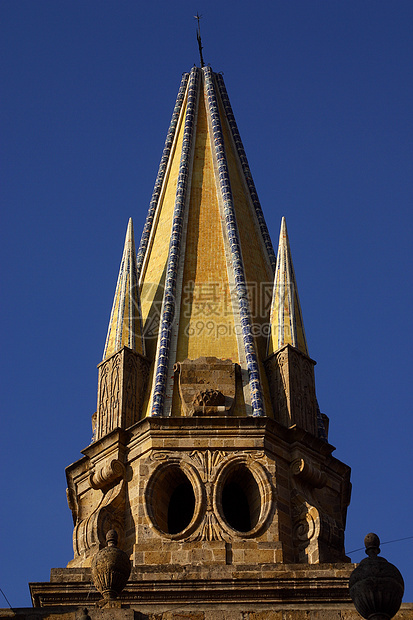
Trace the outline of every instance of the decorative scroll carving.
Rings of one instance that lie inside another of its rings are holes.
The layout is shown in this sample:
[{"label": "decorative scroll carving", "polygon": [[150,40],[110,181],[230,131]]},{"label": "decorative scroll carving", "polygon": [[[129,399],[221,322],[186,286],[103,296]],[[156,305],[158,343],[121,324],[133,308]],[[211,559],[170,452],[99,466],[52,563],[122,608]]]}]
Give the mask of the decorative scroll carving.
[{"label": "decorative scroll carving", "polygon": [[203,480],[213,482],[218,468],[224,459],[228,462],[232,460],[242,458],[247,462],[250,461],[257,461],[263,459],[265,455],[264,451],[246,450],[241,451],[237,450],[228,452],[218,450],[214,451],[209,450],[203,451],[194,450],[190,453],[190,457],[195,460],[202,467],[201,476]]},{"label": "decorative scroll carving", "polygon": [[314,366],[315,362],[297,349],[288,344],[277,352],[273,354],[265,361],[265,365],[269,382],[271,395],[275,418],[279,422],[288,427],[295,425],[317,436],[317,403],[315,391]]},{"label": "decorative scroll carving", "polygon": [[311,464],[307,461],[302,458],[297,458],[292,462],[291,466],[291,470],[294,476],[298,476],[307,482],[312,486],[316,488],[320,488],[324,487],[327,481],[327,477],[325,473],[317,469]]},{"label": "decorative scroll carving", "polygon": [[316,534],[317,533],[318,511],[304,500],[305,499],[298,494],[292,494],[292,507],[293,529],[293,538],[299,543],[299,547],[307,547]]},{"label": "decorative scroll carving", "polygon": [[164,452],[156,450],[150,453],[150,459],[154,461],[165,461],[171,458],[171,453],[167,452]]},{"label": "decorative scroll carving", "polygon": [[295,458],[290,466],[292,487],[291,498],[293,529],[293,541],[296,552],[296,561],[308,563],[313,563],[329,561],[345,561],[344,544],[344,525],[345,513],[342,509],[341,502],[341,491],[335,491],[327,485],[327,475],[318,468],[316,464],[312,463],[306,458]]},{"label": "decorative scroll carving", "polygon": [[234,456],[245,455],[246,455],[247,459],[251,461],[258,461],[264,459],[265,455],[265,451],[263,451],[244,450],[246,451],[238,452],[238,451],[234,453]]},{"label": "decorative scroll carving", "polygon": [[124,346],[122,349],[99,365],[98,392],[98,402],[96,415],[95,440],[99,439],[116,428],[128,428],[139,420],[149,372],[149,360],[138,353]]},{"label": "decorative scroll carving", "polygon": [[107,464],[103,467],[97,472],[92,473],[90,476],[90,482],[93,489],[101,489],[107,486],[113,482],[117,479],[124,477],[125,472],[125,468],[122,462],[117,459],[113,459]]},{"label": "decorative scroll carving", "polygon": [[180,395],[184,414],[188,416],[215,415],[229,415],[234,407],[236,392],[236,376],[239,371],[239,366],[230,360],[221,360],[214,357],[201,357],[195,360],[185,360],[174,365],[174,371],[178,382]]},{"label": "decorative scroll carving", "polygon": [[88,555],[105,546],[105,541],[107,532],[112,529],[116,529],[122,541],[124,533],[124,514],[126,502],[126,487],[125,480],[123,479],[103,494],[98,505],[88,517],[81,520],[76,524],[74,531],[74,546],[75,556]]}]

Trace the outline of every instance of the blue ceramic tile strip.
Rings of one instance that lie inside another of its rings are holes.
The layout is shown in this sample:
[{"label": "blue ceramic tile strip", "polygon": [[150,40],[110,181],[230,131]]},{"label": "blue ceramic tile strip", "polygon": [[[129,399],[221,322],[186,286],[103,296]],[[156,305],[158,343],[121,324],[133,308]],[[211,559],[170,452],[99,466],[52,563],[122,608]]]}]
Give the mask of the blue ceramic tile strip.
[{"label": "blue ceramic tile strip", "polygon": [[171,236],[168,258],[161,320],[159,346],[155,372],[155,381],[152,404],[151,416],[162,416],[166,389],[168,364],[170,348],[172,321],[174,317],[175,305],[175,294],[180,251],[184,212],[186,200],[195,121],[198,83],[199,79],[198,74],[199,70],[195,66],[191,71],[189,79],[187,106],[184,124],[183,142],[177,184]]},{"label": "blue ceramic tile strip", "polygon": [[231,188],[223,135],[214,81],[214,75],[210,67],[205,67],[201,70],[204,71],[207,98],[212,127],[214,146],[217,162],[221,195],[224,203],[224,214],[234,273],[240,316],[241,326],[249,379],[253,416],[264,416],[264,412],[259,371],[254,342],[251,331],[248,296],[235,213]]},{"label": "blue ceramic tile strip", "polygon": [[180,114],[185,95],[189,74],[184,73],[182,78],[173,113],[164,148],[150,204],[137,255],[137,266],[138,278],[140,277],[143,264],[148,245],[154,218],[167,167],[170,154],[173,143]]},{"label": "blue ceramic tile strip", "polygon": [[215,75],[222,102],[235,144],[241,164],[244,175],[250,194],[251,199],[256,213],[261,233],[273,271],[275,273],[276,263],[276,258],[274,250],[254,183],[246,155],[238,129],[229,99],[222,75],[216,73]]}]

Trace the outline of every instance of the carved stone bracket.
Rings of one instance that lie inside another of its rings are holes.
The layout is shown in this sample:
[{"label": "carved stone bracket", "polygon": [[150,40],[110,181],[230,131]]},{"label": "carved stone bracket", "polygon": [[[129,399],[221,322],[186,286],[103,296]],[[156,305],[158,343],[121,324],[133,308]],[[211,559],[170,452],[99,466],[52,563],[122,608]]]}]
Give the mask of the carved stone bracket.
[{"label": "carved stone bracket", "polygon": [[102,489],[117,480],[124,477],[125,473],[125,467],[121,461],[117,459],[112,459],[111,461],[96,472],[90,473],[90,483],[92,488],[96,490],[98,489]]},{"label": "carved stone bracket", "polygon": [[124,476],[119,482],[103,493],[98,504],[91,514],[77,523],[74,530],[74,546],[75,556],[83,556],[87,557],[97,550],[105,546],[106,535],[109,530],[114,529],[118,532],[121,545],[124,534],[124,514],[126,502],[126,484]]},{"label": "carved stone bracket", "polygon": [[[73,566],[82,566],[84,561],[105,545],[106,535],[109,530],[113,529],[117,531],[121,546],[124,539],[124,524],[126,505],[126,468],[124,464],[124,448],[125,434],[122,430],[104,438],[98,443],[93,443],[84,450],[85,458],[67,468],[68,494],[69,507],[71,507],[75,525],[73,535],[74,558],[68,565]],[[106,451],[106,455],[103,459],[102,451]]]},{"label": "carved stone bracket", "polygon": [[291,499],[293,527],[293,541],[296,551],[296,560],[305,563],[315,563],[329,561],[335,556],[336,561],[345,561],[344,548],[344,527],[339,514],[334,512],[334,507],[339,501],[333,491],[327,487],[327,475],[307,459],[302,457],[294,459],[290,466],[292,486]]},{"label": "carved stone bracket", "polygon": [[184,414],[188,416],[215,415],[229,415],[234,407],[236,392],[236,376],[240,371],[238,365],[229,360],[221,360],[214,357],[201,357],[195,360],[185,360],[174,365],[175,376],[177,381]]},{"label": "carved stone bracket", "polygon": [[291,470],[294,476],[300,477],[306,482],[313,487],[317,488],[321,488],[325,486],[327,482],[327,478],[326,474],[318,469],[313,465],[309,461],[302,458],[296,458],[291,465]]}]

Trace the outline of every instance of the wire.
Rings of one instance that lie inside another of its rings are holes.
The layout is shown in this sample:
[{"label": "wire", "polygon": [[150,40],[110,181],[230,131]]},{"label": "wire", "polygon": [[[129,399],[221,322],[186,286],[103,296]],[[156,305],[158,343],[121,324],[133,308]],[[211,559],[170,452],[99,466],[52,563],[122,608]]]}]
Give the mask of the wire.
[{"label": "wire", "polygon": [[5,599],[11,610],[14,611],[14,610],[5,594],[1,588],[0,587],[0,591]]},{"label": "wire", "polygon": [[[413,536],[410,536],[408,537],[397,539],[390,541],[380,542],[380,545],[383,545],[397,542],[406,540],[413,539]],[[345,552],[349,554],[366,549],[363,547],[351,551],[347,551]]]}]

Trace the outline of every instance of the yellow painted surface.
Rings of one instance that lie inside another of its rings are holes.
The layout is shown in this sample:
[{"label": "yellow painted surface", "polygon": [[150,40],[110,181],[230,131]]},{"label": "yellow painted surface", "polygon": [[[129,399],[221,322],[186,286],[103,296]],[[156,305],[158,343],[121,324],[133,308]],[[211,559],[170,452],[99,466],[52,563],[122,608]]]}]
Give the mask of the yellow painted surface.
[{"label": "yellow painted surface", "polygon": [[238,362],[238,351],[227,271],[222,228],[220,217],[211,148],[210,137],[207,121],[203,88],[201,88],[197,125],[186,244],[177,356],[177,362],[186,359],[195,359],[201,356],[213,356]]},{"label": "yellow painted surface", "polygon": [[[109,333],[108,343],[105,354],[105,359],[109,357],[124,346],[131,348],[141,354],[143,353],[142,340],[138,300],[138,292],[135,288],[131,291],[131,279],[130,275],[132,267],[129,260],[125,265],[125,253],[121,265],[121,272],[118,278],[117,287],[115,292],[113,316],[108,329]],[[129,256],[130,260],[135,260],[135,256]],[[135,338],[134,340],[132,330],[135,330]],[[120,333],[118,340],[115,336]]]},{"label": "yellow painted surface", "polygon": [[[203,86],[201,85],[196,131],[194,157],[185,248],[181,245],[181,252],[185,252],[176,361],[204,356],[213,356],[239,363],[237,337],[229,284],[222,226],[218,200],[219,184],[215,177]],[[270,416],[272,411],[264,368],[262,362],[266,355],[267,337],[265,326],[269,320],[271,296],[267,288],[272,292],[272,271],[265,258],[265,251],[241,177],[229,133],[224,120],[223,126],[226,151],[247,281],[250,287],[252,311],[251,316],[263,388],[266,411]],[[158,321],[162,300],[170,237],[184,123],[181,121],[178,136],[164,193],[161,199],[159,215],[141,285],[142,320],[147,354],[150,359],[155,360]],[[245,406],[242,393],[237,400],[234,415],[245,415]],[[173,415],[180,415],[180,401],[175,388],[173,398]],[[144,405],[144,415],[149,415],[150,393],[148,389],[147,401]],[[152,363],[149,385],[153,382],[153,367]],[[261,290],[259,282],[265,282],[266,289]],[[146,335],[152,331],[152,338]]]},{"label": "yellow painted surface", "polygon": [[144,417],[150,414],[149,410],[152,396],[152,386],[158,331],[163,297],[170,238],[171,234],[177,184],[182,146],[186,108],[186,100],[183,106],[179,127],[177,127],[177,137],[174,148],[170,155],[171,163],[167,177],[164,182],[164,190],[160,200],[158,211],[158,219],[154,223],[155,229],[150,247],[148,247],[149,256],[141,282],[141,299],[142,327],[145,338],[146,354],[152,362],[148,380],[148,386],[144,403],[142,416]]},{"label": "yellow painted surface", "polygon": [[307,346],[304,334],[304,330],[302,321],[300,319],[300,308],[299,299],[296,293],[294,296],[295,311],[296,321],[297,343],[297,348],[308,355]]},{"label": "yellow painted surface", "polygon": [[[150,247],[148,247],[149,258],[141,282],[141,306],[143,331],[145,335],[146,354],[150,359],[154,359],[156,352],[156,343],[164,289],[164,285],[171,233],[176,191],[184,128],[184,114],[182,115],[174,150],[171,154],[171,164],[168,176],[165,180],[164,191],[160,199],[159,217],[154,223],[155,229]],[[186,103],[183,110],[186,111]]]},{"label": "yellow painted surface", "polygon": [[[281,299],[279,282],[277,282],[275,299],[273,312],[271,316],[271,331],[268,352],[269,355],[276,351],[283,346],[287,344],[295,346],[304,353],[308,354],[304,334],[302,322],[300,318],[300,309],[298,297],[296,293],[291,303],[288,294],[288,289],[287,274],[284,272],[284,295]],[[291,304],[294,304],[295,327],[293,326],[292,317]],[[280,324],[280,304],[283,305],[282,319]],[[294,342],[292,331],[294,328],[296,341]]]},{"label": "yellow painted surface", "polygon": [[[137,291],[131,290],[130,273],[128,273],[126,279],[125,286],[124,309],[120,348],[126,346],[133,349],[143,355],[142,336],[140,330],[139,309],[137,295]],[[133,330],[135,330],[135,338],[133,338]],[[134,347],[131,346],[134,342]]]},{"label": "yellow painted surface", "polygon": [[[269,335],[268,350],[268,355],[270,355],[280,348],[278,346],[280,331],[280,325],[278,320],[280,308],[280,295],[275,293],[275,297],[273,301],[273,306],[271,314],[271,331]],[[279,291],[279,279],[277,273],[277,279],[275,283],[275,291]]]},{"label": "yellow painted surface", "polygon": [[270,318],[271,330],[268,342],[268,355],[272,354],[287,344],[297,347],[301,351],[308,355],[307,347],[300,305],[288,237],[285,218],[282,219],[278,248],[276,272],[273,295],[273,305]]},{"label": "yellow painted surface", "polygon": [[[239,362],[238,350],[227,270],[222,227],[218,203],[217,186],[214,173],[210,134],[207,121],[203,87],[201,87],[197,124],[186,242],[177,353],[177,361],[205,356],[213,356],[223,359],[230,359],[234,362]],[[180,401],[175,388],[173,399],[173,414],[178,416],[181,410]],[[237,404],[238,409],[234,415],[245,415],[245,408],[241,397],[241,402]]]},{"label": "yellow painted surface", "polygon": [[118,319],[119,309],[120,292],[120,288],[118,285],[115,294],[115,306],[112,319],[110,323],[109,330],[110,329],[107,349],[105,357],[106,358],[113,354],[115,351],[116,327]]},{"label": "yellow painted surface", "polygon": [[150,408],[152,396],[152,388],[154,369],[154,362],[152,361],[149,371],[148,381],[147,385],[146,392],[142,408],[142,418],[146,417],[150,415]]},{"label": "yellow painted surface", "polygon": [[244,265],[245,275],[250,296],[251,322],[256,331],[255,338],[258,357],[264,358],[266,354],[267,336],[263,327],[269,320],[273,275],[264,254],[265,250],[261,237],[254,220],[253,208],[246,194],[246,190],[240,175],[237,159],[221,105],[220,112],[224,136],[226,153],[236,216]]},{"label": "yellow painted surface", "polygon": [[130,297],[129,292],[130,280],[129,273],[126,277],[125,287],[124,306],[124,310],[122,320],[121,340],[120,345],[123,346],[130,346],[130,332],[129,334],[131,324],[132,322],[129,315],[130,311]]},{"label": "yellow painted surface", "polygon": [[222,106],[220,103],[220,113],[233,198],[244,265],[245,274],[250,300],[251,324],[254,337],[257,357],[264,395],[266,414],[272,416],[272,408],[266,379],[265,370],[262,362],[266,356],[268,336],[268,327],[270,311],[273,276],[272,271],[265,257],[265,250],[260,233],[254,220],[253,208],[246,193],[248,191],[245,187],[240,175],[239,166],[237,161],[238,157],[234,149]]}]

